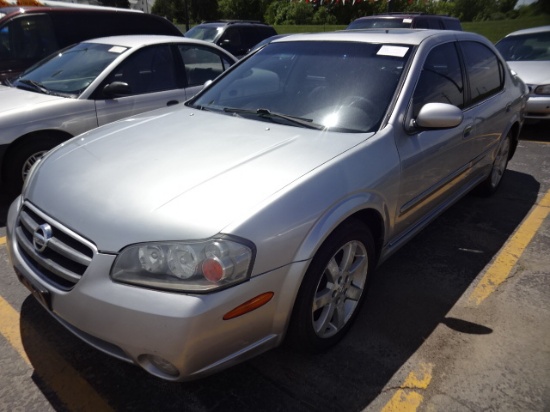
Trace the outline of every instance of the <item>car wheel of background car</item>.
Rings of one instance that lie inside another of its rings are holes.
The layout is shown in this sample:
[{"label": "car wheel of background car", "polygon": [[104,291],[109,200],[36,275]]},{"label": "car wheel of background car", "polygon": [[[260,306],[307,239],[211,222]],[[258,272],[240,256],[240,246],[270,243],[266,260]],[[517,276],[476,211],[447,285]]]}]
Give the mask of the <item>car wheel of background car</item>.
[{"label": "car wheel of background car", "polygon": [[476,193],[482,196],[489,196],[495,193],[500,185],[503,176],[506,170],[510,154],[511,146],[511,133],[510,131],[502,141],[498,149],[495,160],[493,164],[491,172],[485,181],[484,181],[477,187]]},{"label": "car wheel of background car", "polygon": [[369,280],[369,275],[374,268],[375,257],[374,242],[368,227],[358,220],[352,219],[347,221],[332,233],[315,255],[300,287],[288,331],[287,343],[294,348],[311,352],[317,352],[327,349],[337,343],[349,329],[365,297]]},{"label": "car wheel of background car", "polygon": [[35,135],[32,139],[25,139],[19,143],[6,154],[3,173],[3,186],[8,193],[13,194],[19,194],[23,185],[24,179],[30,170],[33,164],[51,149],[66,139],[63,139],[45,134]]}]

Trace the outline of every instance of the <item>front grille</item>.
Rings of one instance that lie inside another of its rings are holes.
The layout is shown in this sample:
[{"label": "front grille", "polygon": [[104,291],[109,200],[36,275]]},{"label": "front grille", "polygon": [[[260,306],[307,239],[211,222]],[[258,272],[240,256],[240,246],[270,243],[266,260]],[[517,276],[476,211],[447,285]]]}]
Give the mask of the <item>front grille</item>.
[{"label": "front grille", "polygon": [[[62,290],[70,290],[80,279],[90,264],[96,251],[96,246],[49,218],[29,203],[25,204],[20,212],[15,234],[19,249],[27,264],[33,268],[35,273],[48,283]],[[50,234],[42,252],[40,247],[35,247],[35,233],[44,231],[45,227]]]}]

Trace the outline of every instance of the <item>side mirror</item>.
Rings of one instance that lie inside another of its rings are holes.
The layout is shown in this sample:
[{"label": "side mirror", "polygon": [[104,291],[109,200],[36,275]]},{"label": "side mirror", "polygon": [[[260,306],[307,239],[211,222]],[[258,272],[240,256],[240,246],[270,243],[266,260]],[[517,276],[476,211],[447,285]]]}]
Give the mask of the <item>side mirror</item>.
[{"label": "side mirror", "polygon": [[103,92],[104,96],[108,98],[114,98],[127,96],[132,94],[130,86],[124,82],[116,81],[109,84],[104,87]]},{"label": "side mirror", "polygon": [[428,103],[422,107],[416,119],[411,120],[413,121],[415,127],[434,129],[452,128],[457,126],[463,121],[463,114],[461,109],[453,105],[445,103]]}]

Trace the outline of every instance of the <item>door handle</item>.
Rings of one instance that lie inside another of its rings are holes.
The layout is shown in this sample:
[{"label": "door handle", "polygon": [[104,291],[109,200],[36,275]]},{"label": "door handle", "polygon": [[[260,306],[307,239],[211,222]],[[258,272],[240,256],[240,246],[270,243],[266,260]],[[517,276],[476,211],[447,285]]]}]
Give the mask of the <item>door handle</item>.
[{"label": "door handle", "polygon": [[463,133],[463,137],[469,137],[471,134],[473,127],[472,125],[469,125],[464,129]]},{"label": "door handle", "polygon": [[174,105],[179,104],[179,101],[175,100],[172,100],[167,102],[167,106],[171,106]]}]

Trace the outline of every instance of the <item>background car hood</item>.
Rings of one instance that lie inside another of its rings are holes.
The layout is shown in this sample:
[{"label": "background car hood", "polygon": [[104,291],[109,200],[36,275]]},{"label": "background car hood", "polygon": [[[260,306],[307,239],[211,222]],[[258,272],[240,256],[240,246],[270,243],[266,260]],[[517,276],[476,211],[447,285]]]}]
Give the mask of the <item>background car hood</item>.
[{"label": "background car hood", "polygon": [[33,108],[41,104],[45,104],[65,98],[57,96],[48,95],[19,89],[12,87],[0,86],[0,115],[15,111],[21,111],[21,109],[26,107]]},{"label": "background car hood", "polygon": [[214,236],[235,219],[246,217],[251,210],[292,182],[365,139],[365,134],[333,133],[280,125],[184,108],[174,110],[164,109],[110,124],[70,140],[46,156],[30,181],[25,195],[33,204],[71,229],[94,242],[100,250],[114,252],[129,244],[143,241],[199,239]]},{"label": "background car hood", "polygon": [[518,74],[519,77],[527,84],[536,84],[534,85],[549,84],[550,82],[550,62],[546,61],[528,61],[523,62],[522,61],[518,62],[508,62],[509,67]]}]

